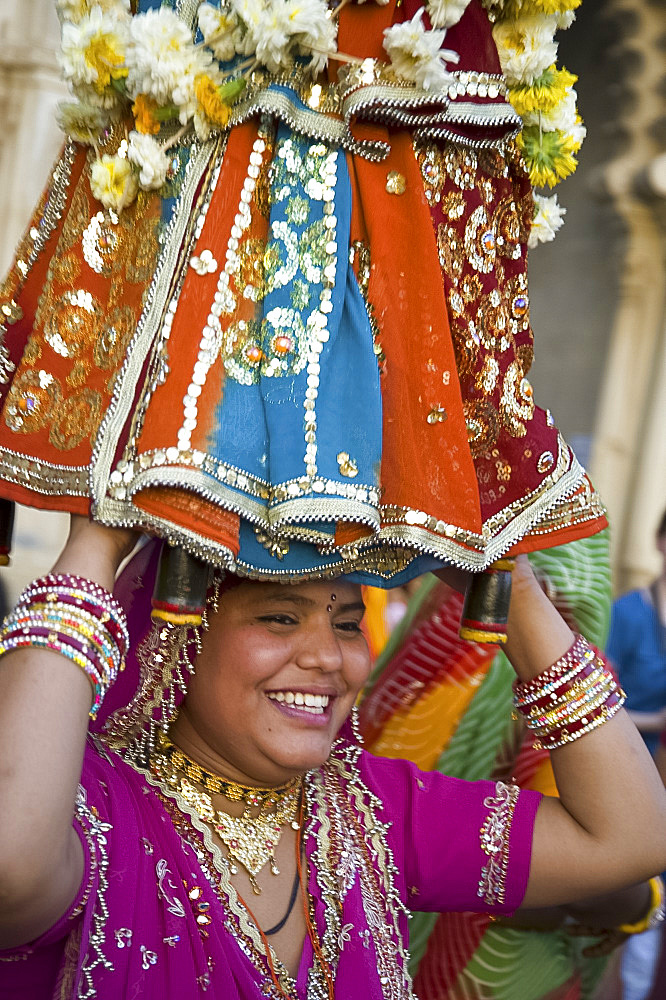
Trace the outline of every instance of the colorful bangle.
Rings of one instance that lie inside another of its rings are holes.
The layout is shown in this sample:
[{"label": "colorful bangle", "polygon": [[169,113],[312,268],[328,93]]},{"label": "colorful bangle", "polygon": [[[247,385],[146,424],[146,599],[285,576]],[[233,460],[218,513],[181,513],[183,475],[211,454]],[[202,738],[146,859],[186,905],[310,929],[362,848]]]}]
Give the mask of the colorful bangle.
[{"label": "colorful bangle", "polygon": [[535,700],[549,696],[558,689],[561,684],[574,677],[586,667],[591,666],[595,656],[594,650],[581,635],[577,635],[572,645],[564,655],[550,667],[531,680],[514,682],[514,693],[517,706],[531,703]]},{"label": "colorful bangle", "polygon": [[651,896],[648,912],[642,919],[634,923],[626,923],[618,926],[617,930],[628,935],[640,934],[659,925],[665,919],[666,913],[665,903],[666,899],[663,880],[658,875],[649,880]]},{"label": "colorful bangle", "polygon": [[91,615],[54,604],[50,604],[42,611],[32,608],[27,611],[19,610],[6,618],[4,627],[5,631],[25,631],[37,625],[48,626],[57,630],[67,632],[72,630],[78,635],[84,636],[120,669],[122,662],[122,652],[117,643],[108,633],[104,626]]},{"label": "colorful bangle", "polygon": [[89,715],[94,719],[102,703],[105,692],[105,686],[100,675],[96,673],[87,656],[73,646],[60,642],[53,636],[40,636],[31,634],[5,639],[0,639],[0,655],[17,649],[33,647],[47,649],[65,656],[82,669],[91,682],[93,693],[93,703]]},{"label": "colorful bangle", "polygon": [[536,734],[535,748],[542,748],[551,751],[572,742],[613,718],[625,702],[625,697],[616,694],[607,700],[596,712],[547,734]]},{"label": "colorful bangle", "polygon": [[105,631],[110,633],[114,646],[119,647],[121,658],[126,654],[129,644],[129,638],[124,613],[115,600],[95,585],[95,600],[79,588],[68,588],[61,583],[68,577],[54,577],[55,583],[48,577],[31,584],[23,593],[17,606],[15,614],[20,613],[34,618],[44,616],[62,618],[67,615],[73,616],[77,621],[77,626],[82,619],[88,621],[93,628],[103,627]]},{"label": "colorful bangle", "polygon": [[27,606],[31,612],[34,611],[48,613],[54,608],[58,608],[60,614],[66,607],[70,614],[74,614],[104,626],[112,635],[115,643],[121,648],[123,655],[126,653],[129,641],[129,637],[123,627],[123,622],[111,617],[106,609],[99,605],[77,599],[69,601],[65,595],[61,595],[58,600],[41,601],[38,594]]},{"label": "colorful bangle", "polygon": [[612,689],[607,681],[601,680],[581,692],[576,692],[566,699],[547,711],[524,713],[530,728],[534,728],[553,725],[582,711],[586,712],[595,708],[607,697]]},{"label": "colorful bangle", "polygon": [[123,609],[110,593],[97,584],[79,577],[61,574],[50,574],[29,584],[21,595],[14,610],[7,616],[0,632],[0,655],[19,648],[38,647],[60,653],[81,668],[92,684],[93,700],[90,715],[95,718],[107,692],[124,666],[124,659],[129,647],[129,633]]},{"label": "colorful bangle", "polygon": [[22,604],[33,604],[40,598],[46,598],[45,604],[53,602],[57,599],[59,603],[66,603],[76,606],[81,606],[95,615],[99,620],[108,622],[112,631],[117,632],[117,640],[124,648],[125,654],[129,645],[129,638],[124,611],[112,594],[93,581],[89,581],[77,576],[62,574],[51,574],[33,581],[24,591],[19,599]]},{"label": "colorful bangle", "polygon": [[525,690],[540,690],[544,685],[561,678],[569,670],[580,665],[581,660],[593,658],[589,655],[590,645],[581,634],[576,633],[571,646],[560,658],[534,678],[526,681],[515,681],[516,686]]},{"label": "colorful bangle", "polygon": [[35,624],[29,630],[11,631],[2,634],[2,642],[6,646],[8,642],[16,640],[19,644],[28,645],[30,637],[34,636],[38,639],[50,640],[50,648],[57,649],[57,644],[71,647],[84,657],[90,665],[90,669],[101,681],[108,688],[116,680],[119,670],[116,660],[102,654],[95,644],[90,642],[86,635],[79,633],[74,629],[60,629],[56,632],[51,626]]},{"label": "colorful bangle", "polygon": [[516,698],[516,704],[520,709],[549,708],[563,697],[572,689],[588,683],[588,679],[601,674],[594,662],[586,661],[570,671],[555,686],[549,686],[547,693],[538,696],[535,694],[525,698]]},{"label": "colorful bangle", "polygon": [[114,679],[123,666],[119,648],[104,632],[103,628],[100,624],[81,616],[77,616],[70,613],[59,614],[57,606],[51,605],[42,615],[33,611],[13,613],[5,620],[3,635],[7,637],[28,633],[35,630],[38,635],[43,631],[54,633],[66,642],[68,637],[85,643],[87,652],[91,650]]},{"label": "colorful bangle", "polygon": [[575,740],[612,718],[623,705],[626,696],[602,655],[581,636],[577,636],[567,653],[543,673],[527,682],[515,682],[514,687],[514,704],[524,717],[527,727],[533,731],[537,746],[552,750]]}]

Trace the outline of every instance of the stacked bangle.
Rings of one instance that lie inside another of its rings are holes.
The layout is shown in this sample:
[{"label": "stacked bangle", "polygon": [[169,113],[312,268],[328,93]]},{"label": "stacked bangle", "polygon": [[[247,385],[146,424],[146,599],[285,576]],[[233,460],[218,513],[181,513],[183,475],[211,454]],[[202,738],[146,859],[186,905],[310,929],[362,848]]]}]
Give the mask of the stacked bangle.
[{"label": "stacked bangle", "polygon": [[514,683],[514,704],[524,717],[527,725],[535,734],[538,746],[551,750],[573,741],[612,718],[624,703],[625,695],[603,656],[581,636],[577,636],[573,644],[563,657],[532,681]]},{"label": "stacked bangle", "polygon": [[20,596],[16,606],[4,621],[0,635],[0,655],[19,648],[32,647],[49,649],[64,655],[81,668],[90,680],[93,690],[93,702],[90,714],[95,719],[106,693],[124,666],[124,658],[130,645],[125,612],[109,592],[92,581],[76,576],[50,574],[31,583]]}]

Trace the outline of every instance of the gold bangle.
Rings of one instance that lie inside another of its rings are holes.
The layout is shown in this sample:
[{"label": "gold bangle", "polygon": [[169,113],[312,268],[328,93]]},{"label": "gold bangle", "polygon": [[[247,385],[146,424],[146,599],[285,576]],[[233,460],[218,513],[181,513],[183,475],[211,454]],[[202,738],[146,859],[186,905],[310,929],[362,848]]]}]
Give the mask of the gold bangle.
[{"label": "gold bangle", "polygon": [[664,920],[665,913],[664,908],[665,893],[664,892],[664,884],[660,876],[655,876],[649,880],[650,890],[651,893],[650,904],[647,914],[640,920],[632,924],[626,923],[618,926],[616,929],[628,935],[639,934],[656,926]]}]

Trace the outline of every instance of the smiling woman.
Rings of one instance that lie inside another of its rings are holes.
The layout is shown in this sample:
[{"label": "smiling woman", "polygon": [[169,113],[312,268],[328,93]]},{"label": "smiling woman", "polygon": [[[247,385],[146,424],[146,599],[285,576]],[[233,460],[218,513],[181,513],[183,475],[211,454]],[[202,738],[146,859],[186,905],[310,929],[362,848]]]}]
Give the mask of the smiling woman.
[{"label": "smiling woman", "polygon": [[[360,587],[344,578],[279,586],[218,574],[209,594],[205,626],[200,630],[151,622],[149,596],[161,545],[156,539],[138,549],[109,594],[117,568],[136,539],[132,533],[74,517],[67,544],[51,576],[28,587],[0,636],[0,758],[13,763],[0,774],[0,801],[4,816],[0,841],[1,997],[51,998],[55,982],[62,997],[178,999],[207,992],[231,1000],[407,999],[413,996],[408,969],[408,908],[510,914],[520,905],[556,905],[640,880],[664,868],[665,795],[642,742],[621,707],[623,696],[601,657],[565,625],[521,559],[516,570],[507,651],[518,675],[515,704],[551,751],[560,800],[498,782],[466,782],[366,753],[359,744],[353,707],[370,671]],[[88,729],[92,682],[95,718]],[[612,769],[613,783],[597,780]]]},{"label": "smiling woman", "polygon": [[278,784],[326,762],[332,744],[369,675],[370,662],[367,644],[360,625],[364,610],[360,586],[337,580],[333,590],[330,581],[288,586],[244,582],[224,592],[197,657],[197,669],[189,685],[187,698],[173,728],[177,744],[210,769],[243,783]]},{"label": "smiling woman", "polygon": [[[0,292],[0,496],[73,513],[71,536],[51,575],[30,584],[0,630],[0,992],[1,1000],[187,1000],[208,992],[221,1000],[410,1000],[408,908],[511,914],[519,905],[554,905],[651,876],[666,867],[664,790],[622,706],[624,696],[602,656],[570,631],[539,588],[520,553],[597,532],[606,524],[602,504],[547,411],[536,406],[527,376],[533,358],[525,245],[541,229],[526,167],[545,179],[568,174],[581,138],[570,74],[554,69],[554,34],[579,0],[483,0],[452,0],[381,0],[377,3],[317,0],[55,0],[63,25],[61,64],[75,99],[60,110],[68,141]],[[481,571],[517,556],[506,650],[517,672],[516,707],[552,758],[561,797],[554,801],[502,782],[467,783],[365,752],[357,736],[353,708],[369,672],[360,584],[401,585],[424,572]],[[192,571],[179,577],[189,598],[203,579],[202,597],[182,610],[169,573],[150,613],[161,543],[154,536],[115,577],[136,539],[133,529],[166,539]]]}]

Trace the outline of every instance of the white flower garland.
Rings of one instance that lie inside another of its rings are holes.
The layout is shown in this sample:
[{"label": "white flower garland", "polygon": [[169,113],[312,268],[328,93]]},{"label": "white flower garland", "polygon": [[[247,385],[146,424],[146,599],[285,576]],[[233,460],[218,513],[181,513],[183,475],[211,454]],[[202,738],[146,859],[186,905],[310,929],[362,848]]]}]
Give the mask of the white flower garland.
[{"label": "white flower garland", "polygon": [[552,241],[563,224],[566,211],[558,202],[557,195],[553,195],[549,197],[535,193],[534,197],[535,205],[535,211],[528,240],[528,248],[533,249],[541,243]]},{"label": "white flower garland", "polygon": [[[139,190],[160,190],[169,175],[168,149],[191,127],[202,140],[215,128],[226,127],[233,104],[243,92],[250,72],[259,65],[276,74],[289,69],[297,61],[316,78],[331,59],[350,61],[337,50],[337,14],[350,0],[342,0],[331,14],[325,0],[224,0],[221,8],[210,2],[200,4],[197,21],[204,41],[196,44],[185,24],[172,9],[162,7],[132,16],[129,0],[55,0],[62,27],[61,70],[76,99],[59,106],[60,126],[77,141],[97,146],[97,138],[115,119],[126,118],[131,107],[136,125],[115,157],[98,156],[92,175],[93,192],[108,207],[118,211],[132,202]],[[483,0],[495,22],[493,32],[512,101],[524,123],[519,140],[534,187],[552,186],[576,168],[575,156],[586,134],[576,108],[575,77],[553,66],[557,55],[556,30],[571,25],[579,0]],[[447,30],[460,20],[470,0],[428,0],[410,20],[393,25],[384,32],[384,47],[395,74],[425,91],[446,91],[453,80],[448,65],[458,62],[458,54],[443,47]],[[553,197],[536,196],[532,243],[550,240],[561,225],[564,212]],[[168,141],[159,141],[160,129],[166,121],[181,125]],[[425,27],[426,11],[433,27]]]},{"label": "white flower garland", "polygon": [[545,71],[556,60],[558,47],[554,37],[558,22],[555,16],[531,15],[517,18],[510,21],[496,23],[493,32],[506,82],[511,88],[525,83],[531,83]]},{"label": "white flower garland", "polygon": [[[554,186],[577,169],[576,156],[587,133],[576,108],[577,95],[572,83],[577,79],[565,70],[558,70],[555,65],[558,47],[555,37],[556,30],[568,28],[575,18],[574,10],[582,0],[482,0],[495,22],[493,32],[503,72],[509,86],[509,98],[523,121],[523,131],[518,140],[533,187]],[[563,223],[565,209],[560,206],[556,194],[549,197],[535,192],[534,215],[528,245],[532,248],[541,243],[551,241]]]},{"label": "white flower garland", "polygon": [[[98,155],[91,177],[93,192],[106,207],[119,211],[133,201],[139,189],[160,190],[169,175],[167,150],[191,127],[200,139],[207,139],[212,129],[227,126],[233,104],[245,88],[249,74],[259,65],[276,74],[289,69],[297,61],[316,78],[334,56],[340,62],[352,59],[337,51],[337,14],[349,0],[342,0],[332,13],[325,0],[224,0],[221,9],[211,3],[200,4],[197,21],[204,42],[196,43],[186,25],[172,9],[162,7],[132,16],[129,0],[55,0],[62,27],[60,68],[76,100],[60,105],[59,124],[74,140],[97,146],[98,137],[115,119],[126,118],[131,107],[136,126],[115,157]],[[441,48],[447,29],[461,18],[469,0],[426,0],[433,29],[425,28],[423,6],[409,22],[386,29],[384,46],[395,73],[424,90],[446,90],[452,80],[446,64],[458,61],[457,53]],[[156,139],[164,122],[178,122],[181,127],[166,143]]]},{"label": "white flower garland", "polygon": [[428,0],[427,5],[428,13],[433,27],[438,28],[449,28],[458,23],[465,11],[469,3],[469,0]]},{"label": "white flower garland", "polygon": [[423,20],[425,10],[422,6],[410,20],[397,24],[385,30],[383,46],[389,56],[394,72],[425,90],[446,90],[454,80],[446,68],[446,62],[457,62],[459,58],[457,53],[442,48],[446,30],[426,29]]}]

